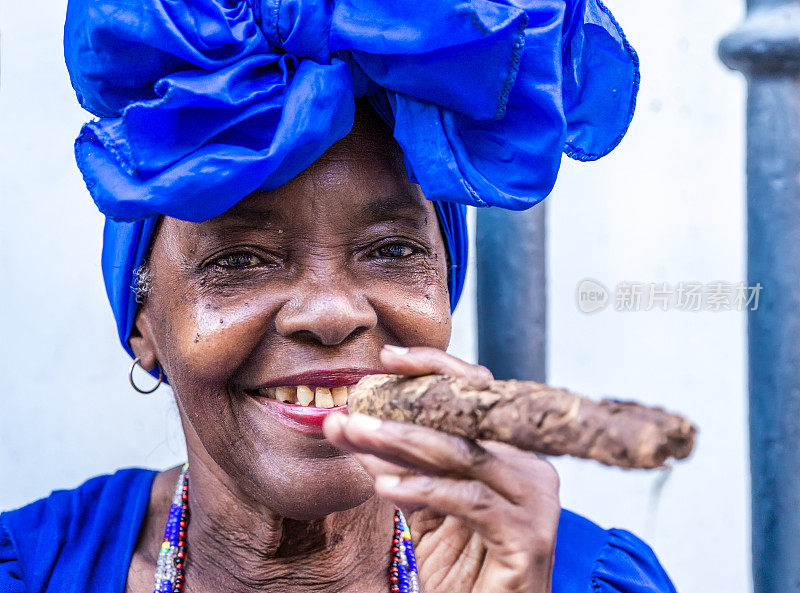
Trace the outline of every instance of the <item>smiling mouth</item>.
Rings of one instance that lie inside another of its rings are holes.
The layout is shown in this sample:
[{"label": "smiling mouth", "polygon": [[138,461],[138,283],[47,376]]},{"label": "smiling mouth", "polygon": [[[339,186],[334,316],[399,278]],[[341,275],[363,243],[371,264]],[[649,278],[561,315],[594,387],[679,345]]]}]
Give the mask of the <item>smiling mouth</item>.
[{"label": "smiling mouth", "polygon": [[296,386],[289,386],[267,387],[247,392],[257,398],[262,398],[300,407],[327,409],[346,406],[350,390],[349,386],[332,387],[334,388],[300,385]]}]

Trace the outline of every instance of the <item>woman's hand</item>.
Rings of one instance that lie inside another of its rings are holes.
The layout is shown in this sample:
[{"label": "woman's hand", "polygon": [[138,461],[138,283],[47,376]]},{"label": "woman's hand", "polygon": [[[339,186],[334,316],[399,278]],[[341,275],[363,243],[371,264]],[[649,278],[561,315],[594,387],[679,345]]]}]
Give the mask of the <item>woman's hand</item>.
[{"label": "woman's hand", "polygon": [[[558,496],[558,477],[553,467],[533,454],[495,442],[476,443],[427,428],[393,422],[385,422],[366,416],[336,414],[327,419],[324,428],[326,437],[337,446],[354,454],[373,477],[377,494],[395,503],[406,513],[414,542],[422,588],[425,593],[549,593],[560,507]],[[486,367],[468,364],[439,350],[428,348],[399,349],[388,347],[380,355],[388,372],[406,375],[443,374],[462,377],[477,389],[483,387],[493,378]]]}]

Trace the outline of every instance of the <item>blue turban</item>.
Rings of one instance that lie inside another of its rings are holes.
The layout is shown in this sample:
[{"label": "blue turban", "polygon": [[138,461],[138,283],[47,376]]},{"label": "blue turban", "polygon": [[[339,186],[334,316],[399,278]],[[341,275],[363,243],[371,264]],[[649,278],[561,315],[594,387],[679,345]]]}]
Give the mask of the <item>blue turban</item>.
[{"label": "blue turban", "polygon": [[159,214],[199,223],[221,214],[255,190],[276,189],[304,170],[353,128],[355,99],[363,96],[392,128],[409,176],[435,205],[451,262],[449,277],[451,308],[456,306],[463,287],[467,256],[466,205],[525,209],[539,202],[553,189],[562,153],[586,162],[607,154],[619,143],[632,119],[639,79],[637,56],[609,11],[599,0],[337,0],[69,0],[65,28],[65,58],[80,105],[99,118],[83,126],[75,144],[76,160],[93,199],[106,218],[102,264],[106,286],[122,343],[127,348],[137,306],[132,284],[135,269],[144,262]]}]

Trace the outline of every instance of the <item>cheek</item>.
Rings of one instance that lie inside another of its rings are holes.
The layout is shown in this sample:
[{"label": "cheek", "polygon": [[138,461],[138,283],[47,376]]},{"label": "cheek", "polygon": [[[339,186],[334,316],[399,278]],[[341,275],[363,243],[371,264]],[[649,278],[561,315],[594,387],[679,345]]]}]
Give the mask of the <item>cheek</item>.
[{"label": "cheek", "polygon": [[424,282],[385,286],[375,292],[376,296],[373,302],[388,329],[404,346],[424,346],[447,350],[451,333],[451,318],[449,306],[449,295],[445,278],[437,275]]},{"label": "cheek", "polygon": [[194,383],[202,383],[208,386],[224,386],[227,380],[246,359],[259,342],[276,306],[266,294],[242,296],[222,302],[199,294],[169,305],[165,326],[168,330],[169,370]]}]

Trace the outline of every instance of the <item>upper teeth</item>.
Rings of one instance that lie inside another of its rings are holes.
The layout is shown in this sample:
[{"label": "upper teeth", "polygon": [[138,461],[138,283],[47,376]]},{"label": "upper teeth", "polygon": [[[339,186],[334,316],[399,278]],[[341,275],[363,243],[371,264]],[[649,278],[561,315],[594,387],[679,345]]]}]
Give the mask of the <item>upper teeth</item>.
[{"label": "upper teeth", "polygon": [[345,386],[332,388],[322,387],[313,387],[302,385],[300,386],[286,386],[263,388],[258,390],[259,395],[282,402],[306,406],[314,406],[327,409],[339,406],[346,406],[349,394],[349,387]]},{"label": "upper teeth", "polygon": [[298,386],[296,392],[296,401],[299,405],[308,406],[314,399],[314,391],[306,386]]},{"label": "upper teeth", "polygon": [[345,386],[333,388],[331,391],[334,405],[339,406],[346,405],[348,400],[349,392],[349,388]]}]

